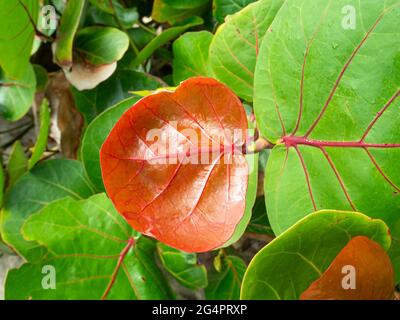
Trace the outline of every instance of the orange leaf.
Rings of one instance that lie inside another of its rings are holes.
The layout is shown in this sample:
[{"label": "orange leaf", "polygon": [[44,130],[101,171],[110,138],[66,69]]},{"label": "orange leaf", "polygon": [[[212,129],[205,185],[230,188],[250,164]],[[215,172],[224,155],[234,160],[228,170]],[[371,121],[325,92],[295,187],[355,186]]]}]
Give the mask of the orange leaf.
[{"label": "orange leaf", "polygon": [[394,274],[392,265],[390,259],[384,250],[375,242],[364,236],[359,236],[354,238],[347,244],[320,278],[311,284],[311,285],[300,297],[301,300],[388,300],[394,298]]},{"label": "orange leaf", "polygon": [[171,246],[189,252],[200,252],[212,250],[222,245],[231,238],[244,213],[248,174],[248,166],[241,149],[247,138],[247,121],[244,109],[239,99],[224,85],[213,79],[200,77],[187,80],[180,85],[175,92],[161,91],[143,98],[124,114],[113,129],[103,145],[100,154],[103,179],[107,192],[117,209],[137,231],[157,239]]}]

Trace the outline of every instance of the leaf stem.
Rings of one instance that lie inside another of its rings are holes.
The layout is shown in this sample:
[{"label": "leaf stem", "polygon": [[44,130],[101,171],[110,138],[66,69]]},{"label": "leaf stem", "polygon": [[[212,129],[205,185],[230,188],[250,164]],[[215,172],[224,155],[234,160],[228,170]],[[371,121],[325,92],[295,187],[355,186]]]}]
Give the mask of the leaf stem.
[{"label": "leaf stem", "polygon": [[115,268],[111,277],[111,279],[102,297],[101,296],[101,300],[105,300],[110,292],[112,287],[114,284],[119,270],[122,264],[124,259],[128,253],[130,249],[134,246],[135,242],[134,238],[130,238],[127,244],[121,252],[119,256],[117,264]]}]

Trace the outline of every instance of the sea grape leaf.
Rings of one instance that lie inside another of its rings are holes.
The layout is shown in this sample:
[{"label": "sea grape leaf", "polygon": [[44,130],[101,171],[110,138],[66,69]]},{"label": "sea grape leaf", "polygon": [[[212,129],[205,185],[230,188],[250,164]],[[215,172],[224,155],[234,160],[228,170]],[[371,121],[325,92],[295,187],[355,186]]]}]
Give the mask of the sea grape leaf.
[{"label": "sea grape leaf", "polygon": [[156,238],[168,245],[187,252],[199,252],[212,250],[222,245],[230,239],[244,214],[248,175],[248,165],[241,151],[247,137],[247,121],[245,112],[240,101],[229,88],[211,78],[191,78],[180,85],[175,92],[160,91],[142,99],[124,114],[113,129],[103,145],[100,154],[103,181],[108,194],[118,210],[137,231]]},{"label": "sea grape leaf", "polygon": [[115,0],[110,1],[108,0],[101,1],[89,1],[93,6],[89,6],[87,15],[89,15],[91,19],[91,24],[103,24],[112,26],[116,27],[129,28],[133,26],[133,24],[137,22],[139,17],[136,7],[125,8],[119,1]]},{"label": "sea grape leaf", "polygon": [[0,28],[1,32],[0,41],[0,65],[9,78],[18,79],[24,76],[29,65],[29,61],[35,33],[34,26],[38,20],[39,12],[39,2],[36,0],[21,0],[15,1],[0,0]]},{"label": "sea grape leaf", "polygon": [[173,65],[173,79],[175,84],[177,85],[181,82],[191,77],[198,76],[212,76],[212,73],[208,58],[209,47],[213,36],[209,31],[200,31],[198,32],[190,32],[186,33],[176,40],[173,45],[173,52],[174,56]]},{"label": "sea grape leaf", "polygon": [[[378,243],[384,250],[388,250],[391,244],[391,238],[387,227],[382,220],[374,220],[360,213],[339,211],[319,211],[309,215],[287,230],[256,254],[249,266],[244,277],[241,293],[241,299],[257,299],[288,300],[299,299],[301,294],[315,281],[320,278],[343,248],[356,236],[364,236]],[[358,283],[360,288],[368,285],[368,278],[366,282]]]},{"label": "sea grape leaf", "polygon": [[85,5],[85,0],[78,0],[74,1],[68,1],[63,12],[57,32],[57,39],[55,43],[55,51],[54,56],[57,63],[64,68],[71,68],[73,61],[73,46],[75,37],[80,21],[81,16]]},{"label": "sea grape leaf", "polygon": [[[151,16],[156,22],[162,23],[167,22],[172,25],[194,16],[201,16],[204,11],[207,7],[209,0],[184,1],[183,6],[178,4],[179,1],[174,1],[174,6],[168,4],[166,0],[154,0]],[[188,6],[184,8],[184,6]]]},{"label": "sea grape leaf", "polygon": [[7,165],[8,179],[8,188],[9,190],[28,169],[28,160],[23,147],[20,141],[18,139],[13,145],[10,153],[10,157]]},{"label": "sea grape leaf", "polygon": [[[332,263],[319,279],[312,283],[308,289],[300,295],[300,299],[305,300],[393,300],[394,296],[394,273],[390,258],[380,245],[364,236],[359,236],[352,239],[337,256]],[[349,276],[344,279],[344,274]],[[349,279],[354,275],[354,280]]]},{"label": "sea grape leaf", "polygon": [[35,75],[36,83],[36,87],[37,91],[45,91],[46,87],[47,84],[49,79],[48,74],[46,69],[40,65],[35,64],[34,63],[33,68]]},{"label": "sea grape leaf", "polygon": [[162,243],[158,242],[157,247],[158,253],[162,264],[165,268],[179,283],[188,288],[193,289],[205,288],[208,284],[207,275],[207,271],[206,267],[202,264],[198,264],[197,259],[197,255],[194,253],[187,253],[170,247]]},{"label": "sea grape leaf", "polygon": [[[23,234],[28,240],[37,242],[49,249],[49,254],[43,259],[37,262],[25,264],[21,267],[10,272],[7,278],[5,295],[6,299],[118,299],[172,299],[171,292],[155,262],[156,247],[154,241],[141,236],[134,232],[119,214],[115,210],[110,200],[103,193],[84,200],[76,200],[69,198],[61,199],[50,204],[29,218],[23,226]],[[51,290],[43,288],[43,266],[53,267],[56,273],[56,287]]]},{"label": "sea grape leaf", "polygon": [[2,68],[2,65],[0,68],[0,116],[10,121],[14,121],[18,120],[24,116],[30,108],[33,102],[36,84],[35,76],[32,65],[28,64],[25,68],[21,76],[17,78],[12,78],[7,75]]},{"label": "sea grape leaf", "polygon": [[22,256],[28,260],[34,260],[39,258],[45,251],[43,247],[39,247],[37,243],[28,241],[24,239],[20,231],[23,224],[28,217],[53,201],[67,197],[78,199],[83,199],[88,197],[94,193],[90,184],[85,176],[83,167],[80,162],[72,160],[48,160],[36,166],[22,177],[18,181],[10,191],[5,201],[3,210],[0,220],[0,230],[4,241],[11,246]]},{"label": "sea grape leaf", "polygon": [[117,70],[109,79],[99,84],[95,89],[87,90],[80,91],[74,88],[71,89],[77,108],[85,118],[86,123],[92,122],[97,116],[110,107],[131,96],[129,91],[149,89],[154,89],[158,88],[160,84],[150,76],[143,73],[129,70]]},{"label": "sea grape leaf", "polygon": [[150,58],[153,53],[158,49],[170,41],[174,39],[187,30],[191,28],[202,24],[203,20],[198,17],[190,17],[177,25],[173,27],[167,29],[163,31],[163,32],[153,39],[142,49],[131,63],[130,66],[133,69],[139,66],[149,58]]},{"label": "sea grape leaf", "polygon": [[216,19],[219,23],[223,23],[227,15],[231,15],[241,10],[245,7],[251,3],[252,3],[258,0],[214,0],[213,5],[214,10],[213,11],[214,15]]},{"label": "sea grape leaf", "polygon": [[253,101],[253,84],[255,67],[261,41],[279,9],[284,1],[282,0],[261,0],[246,7],[237,13],[229,17],[225,23],[219,27],[210,45],[210,63],[213,71],[217,79],[228,85],[238,96],[247,101]]},{"label": "sea grape leaf", "polygon": [[[256,69],[255,84],[255,113],[262,135],[277,145],[272,152],[267,166],[265,190],[268,214],[274,232],[279,234],[312,211],[323,209],[332,209],[360,211],[372,217],[384,220],[392,231],[394,243],[390,253],[393,259],[398,259],[395,265],[398,281],[400,277],[399,249],[400,201],[400,145],[399,116],[400,74],[399,53],[400,41],[398,23],[400,11],[400,1],[334,1],[290,0],[285,3],[272,25],[263,42]],[[351,4],[355,9],[356,29],[344,28],[342,9]]]},{"label": "sea grape leaf", "polygon": [[76,35],[76,39],[74,44],[74,48],[81,56],[87,62],[94,65],[101,65],[110,64],[121,59],[129,46],[129,37],[123,32],[115,28],[107,27],[91,26],[80,30]]},{"label": "sea grape leaf", "polygon": [[238,300],[240,296],[240,291],[242,280],[246,270],[246,265],[244,261],[240,258],[236,256],[229,255],[222,257],[220,271],[212,270],[214,271],[209,272],[209,284],[205,290],[205,295],[208,300]]},{"label": "sea grape leaf", "polygon": [[49,103],[47,99],[45,98],[42,103],[40,107],[40,127],[36,143],[33,149],[32,154],[29,160],[28,165],[28,170],[32,169],[41,158],[46,149],[47,145],[50,126],[50,116]]},{"label": "sea grape leaf", "polygon": [[119,119],[120,119],[124,112],[134,105],[139,99],[136,97],[131,97],[110,108],[101,114],[91,122],[86,131],[82,141],[81,152],[81,158],[85,168],[86,173],[88,177],[97,190],[102,192],[105,191],[104,185],[102,179],[100,164],[100,149],[112,129]]}]

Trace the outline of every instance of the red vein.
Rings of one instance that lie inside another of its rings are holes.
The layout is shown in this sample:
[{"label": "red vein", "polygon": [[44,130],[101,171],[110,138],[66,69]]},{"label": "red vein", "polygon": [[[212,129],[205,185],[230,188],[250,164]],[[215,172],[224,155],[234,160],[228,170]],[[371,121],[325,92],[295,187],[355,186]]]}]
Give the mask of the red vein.
[{"label": "red vein", "polygon": [[119,256],[117,264],[113,272],[109,283],[104,293],[101,298],[101,300],[105,300],[107,297],[114,284],[119,270],[124,260],[130,249],[134,246],[135,242],[134,238],[130,238],[127,244],[121,252]]},{"label": "red vein", "polygon": [[309,175],[307,167],[306,167],[304,159],[298,148],[298,146],[296,146],[294,147],[300,159],[305,175],[309,193],[314,209],[314,211],[317,211],[317,208],[314,196],[312,190]]},{"label": "red vein", "polygon": [[335,94],[338,87],[345,73],[348,69],[353,60],[370,35],[375,29],[379,23],[382,19],[385,13],[382,13],[372,27],[367,33],[359,44],[355,49],[341,71],[329,96],[322,110],[318,116],[305,135],[305,137],[308,137],[312,132],[319,122],[323,116]]},{"label": "red vein", "polygon": [[339,173],[335,165],[329,155],[323,147],[320,148],[320,149],[329,163],[336,176],[337,180],[338,180],[345,195],[349,203],[354,211],[358,211],[357,210],[352,200],[349,195],[347,190],[344,184],[344,182]]},{"label": "red vein", "polygon": [[329,147],[348,148],[400,148],[400,143],[367,143],[360,141],[341,142],[331,141],[321,141],[317,140],[309,139],[305,137],[291,136],[284,136],[281,141],[288,147],[299,145],[306,145],[319,148]]},{"label": "red vein", "polygon": [[[322,25],[322,23],[325,18],[329,8],[331,5],[331,1],[328,6],[326,8],[319,22],[319,24],[313,34],[310,40],[307,45],[302,66],[302,72],[300,86],[300,99],[299,112],[295,128],[292,134],[294,136],[297,132],[299,128],[302,117],[303,111],[304,88],[305,70],[307,60],[310,49]],[[304,25],[303,28],[304,30]]]},{"label": "red vein", "polygon": [[386,104],[377,114],[373,120],[369,125],[365,132],[360,140],[360,142],[363,142],[370,132],[373,127],[383,114],[399,96],[400,94],[400,90],[398,90],[390,99]]},{"label": "red vein", "polygon": [[400,192],[400,188],[392,182],[390,178],[385,174],[383,170],[379,165],[376,160],[373,156],[368,149],[365,149],[366,152],[376,168],[385,180],[398,192]]}]

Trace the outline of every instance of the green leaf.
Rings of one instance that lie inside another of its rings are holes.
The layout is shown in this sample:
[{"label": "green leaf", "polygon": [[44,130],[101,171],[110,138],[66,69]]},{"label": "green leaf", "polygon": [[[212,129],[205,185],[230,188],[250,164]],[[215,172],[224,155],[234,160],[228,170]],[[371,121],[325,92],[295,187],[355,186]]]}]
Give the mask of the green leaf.
[{"label": "green leaf", "polygon": [[159,48],[177,37],[188,29],[195,26],[201,25],[204,21],[198,17],[191,17],[178,25],[167,29],[160,34],[152,40],[143,48],[132,62],[130,66],[132,68],[136,68],[144,62]]},{"label": "green leaf", "polygon": [[222,246],[227,247],[237,242],[243,235],[251,219],[252,215],[252,209],[254,205],[256,199],[258,182],[258,161],[259,157],[258,154],[249,154],[245,156],[248,163],[249,169],[248,183],[246,197],[246,201],[245,212],[241,220],[237,226],[234,233],[229,241]]},{"label": "green leaf", "polygon": [[246,270],[246,265],[244,261],[240,258],[236,256],[228,255],[230,256],[222,256],[222,269],[219,273],[218,271],[209,272],[209,285],[205,290],[206,298],[209,300],[238,300],[240,295],[240,289],[243,277]]},{"label": "green leaf", "polygon": [[86,131],[82,141],[81,156],[87,175],[98,191],[105,191],[102,179],[100,164],[100,159],[99,152],[102,145],[111,130],[124,112],[135,104],[140,99],[137,97],[133,97],[123,101],[99,115],[95,120],[91,122]]},{"label": "green leaf", "polygon": [[196,16],[200,16],[208,6],[209,0],[191,0],[193,1],[186,0],[182,1],[172,0],[155,0],[153,6],[152,14],[151,15],[154,20],[160,23],[167,22],[173,25],[179,22],[188,18]]},{"label": "green leaf", "polygon": [[80,91],[72,87],[72,91],[75,101],[77,109],[85,116],[86,123],[90,123],[97,116],[110,107],[131,96],[130,90],[131,91],[150,89],[154,89],[158,88],[160,84],[152,77],[143,73],[127,70],[118,70],[108,79],[100,84],[94,89]]},{"label": "green leaf", "polygon": [[246,230],[251,233],[264,234],[270,236],[274,236],[272,229],[269,222],[266,208],[264,195],[256,199],[254,206],[252,210],[252,214],[251,219]]},{"label": "green leaf", "polygon": [[[23,228],[23,233],[28,240],[37,242],[49,249],[49,255],[40,261],[23,265],[20,269],[14,270],[9,273],[6,282],[5,299],[98,299],[102,298],[111,299],[171,299],[172,295],[168,286],[156,264],[155,259],[156,249],[155,242],[136,233],[116,211],[106,195],[100,194],[85,200],[78,201],[70,198],[63,199],[52,203],[28,219]],[[43,266],[53,267],[56,274],[55,288],[51,290],[43,288],[44,277]]]},{"label": "green leaf", "polygon": [[28,167],[29,170],[33,168],[35,165],[41,158],[46,149],[48,140],[48,136],[50,127],[50,117],[49,102],[45,97],[40,107],[40,128],[36,143],[33,149],[32,154],[29,160]]},{"label": "green leaf", "polygon": [[78,28],[85,3],[85,0],[77,0],[73,1],[68,1],[65,8],[63,13],[61,19],[58,29],[57,38],[55,49],[55,59],[60,66],[68,68],[72,66],[73,56],[73,45],[76,32]]},{"label": "green leaf", "polygon": [[226,16],[231,15],[239,11],[251,3],[252,3],[258,0],[214,0],[214,15],[216,19],[219,23],[223,23],[225,19]]},{"label": "green leaf", "polygon": [[[400,11],[400,1],[394,0],[384,2],[351,0],[325,1],[302,0],[286,2],[271,27],[273,31],[267,34],[263,43],[256,69],[254,107],[261,134],[270,141],[278,144],[273,150],[267,165],[265,191],[269,218],[274,232],[279,234],[312,211],[327,209],[349,210],[362,212],[372,217],[384,220],[392,231],[394,242],[391,253],[399,282],[400,280],[399,246],[400,232],[400,195],[400,142],[399,119],[400,71],[399,54],[400,40],[398,22]],[[354,5],[357,23],[355,30],[343,28],[343,6]]]},{"label": "green leaf", "polygon": [[253,258],[245,274],[241,291],[241,299],[277,299],[288,300],[299,299],[300,295],[309,287],[311,283],[320,278],[330,265],[333,260],[352,238],[356,236],[365,236],[378,243],[387,251],[390,246],[391,240],[387,226],[380,220],[373,220],[363,214],[352,212],[330,211],[320,211],[309,215],[266,246]]},{"label": "green leaf", "polygon": [[237,13],[229,17],[225,23],[219,27],[211,43],[210,50],[210,62],[213,71],[217,79],[229,86],[238,96],[247,101],[253,101],[253,88],[254,72],[257,58],[262,39],[284,1],[282,0],[261,0],[246,7]]},{"label": "green leaf", "polygon": [[29,63],[25,69],[23,75],[19,78],[12,78],[6,75],[3,69],[0,66],[0,116],[4,117],[6,120],[13,121],[19,120],[21,118],[25,115],[32,105],[35,93],[36,84],[35,75],[32,67]]},{"label": "green leaf", "polygon": [[36,24],[39,14],[39,2],[36,0],[15,0],[11,1],[3,0],[0,3],[0,28],[1,32],[0,41],[0,65],[9,78],[18,79],[24,76],[29,65],[29,60],[33,43],[35,32],[33,23]]},{"label": "green leaf", "polygon": [[28,160],[23,147],[20,141],[16,141],[11,149],[10,156],[7,167],[8,175],[8,188],[9,190],[28,169]]},{"label": "green leaf", "polygon": [[190,32],[186,33],[176,40],[173,45],[173,52],[174,56],[173,65],[173,76],[174,82],[177,86],[181,82],[191,77],[198,76],[212,76],[212,72],[208,60],[208,54],[210,45],[213,35],[207,31],[201,31],[199,32]]},{"label": "green leaf", "polygon": [[119,28],[129,28],[133,26],[133,24],[137,22],[139,17],[136,7],[126,8],[117,0],[108,1],[110,0],[104,0],[102,1],[89,1],[93,5],[89,7],[87,15],[89,15],[91,24],[102,24],[111,26]]},{"label": "green leaf", "polygon": [[83,167],[80,162],[71,160],[50,160],[42,163],[37,166],[20,178],[10,191],[5,202],[2,214],[0,218],[0,231],[4,240],[11,246],[21,255],[28,260],[37,259],[46,251],[36,243],[25,240],[20,232],[21,227],[28,217],[53,201],[67,197],[71,197],[75,199],[81,199],[86,198],[94,193],[90,184],[85,176]]},{"label": "green leaf", "polygon": [[94,26],[92,27],[88,27],[81,30],[77,33],[74,48],[83,56],[84,60],[94,65],[99,65],[110,64],[121,59],[129,46],[129,37],[123,32],[115,28],[107,27],[100,27]]},{"label": "green leaf", "polygon": [[193,289],[205,288],[207,285],[207,271],[204,265],[198,264],[197,259],[197,255],[194,253],[186,253],[182,251],[170,247],[162,243],[158,242],[157,245],[158,253],[161,260],[162,264],[169,273],[180,283],[184,286],[188,288]]}]

